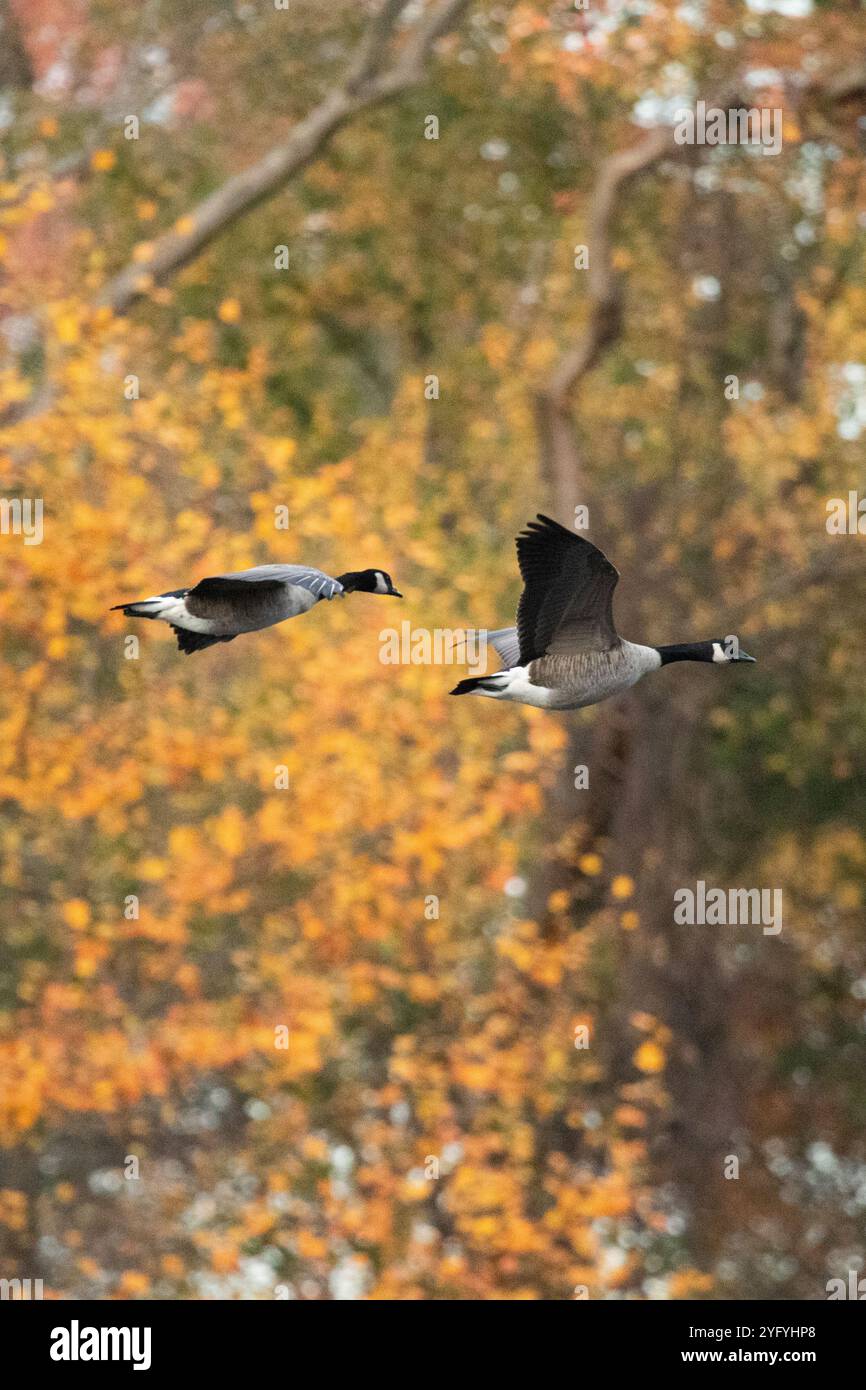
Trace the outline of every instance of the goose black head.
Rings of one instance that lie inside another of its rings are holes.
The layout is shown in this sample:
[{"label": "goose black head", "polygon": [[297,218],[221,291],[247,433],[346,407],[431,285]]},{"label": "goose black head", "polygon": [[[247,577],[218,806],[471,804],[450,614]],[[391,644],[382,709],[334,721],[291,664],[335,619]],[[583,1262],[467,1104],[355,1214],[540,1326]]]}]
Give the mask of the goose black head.
[{"label": "goose black head", "polygon": [[742,650],[736,638],[729,636],[708,641],[668,645],[657,648],[660,654],[662,665],[672,662],[686,660],[708,662],[716,664],[730,664],[736,662],[754,663],[756,659]]},{"label": "goose black head", "polygon": [[404,597],[394,586],[390,576],[386,571],[375,569],[367,569],[359,572],[348,572],[338,577],[338,581],[343,587],[346,592],[363,592],[400,597]]}]

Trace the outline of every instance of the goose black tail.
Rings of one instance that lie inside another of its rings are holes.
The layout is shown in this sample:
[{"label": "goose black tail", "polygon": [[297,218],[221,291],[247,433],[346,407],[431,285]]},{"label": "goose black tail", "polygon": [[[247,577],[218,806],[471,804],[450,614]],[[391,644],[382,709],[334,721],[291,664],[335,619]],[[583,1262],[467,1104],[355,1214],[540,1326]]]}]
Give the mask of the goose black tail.
[{"label": "goose black tail", "polygon": [[456,687],[449,692],[452,695],[463,695],[468,694],[477,689],[483,689],[495,691],[501,687],[492,682],[489,676],[482,677],[472,677],[463,679],[459,681]]}]

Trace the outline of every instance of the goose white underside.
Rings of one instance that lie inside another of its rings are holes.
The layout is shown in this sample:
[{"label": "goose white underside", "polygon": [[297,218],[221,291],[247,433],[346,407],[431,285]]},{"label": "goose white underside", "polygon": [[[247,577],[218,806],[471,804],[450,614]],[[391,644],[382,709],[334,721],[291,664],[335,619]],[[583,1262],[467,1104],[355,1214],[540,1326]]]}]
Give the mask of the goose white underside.
[{"label": "goose white underside", "polygon": [[211,634],[214,630],[214,623],[210,620],[195,617],[186,610],[185,599],[172,596],[154,596],[129,607],[133,615],[160,619],[185,630],[203,634]]},{"label": "goose white underside", "polygon": [[513,667],[484,677],[485,687],[478,686],[470,693],[498,700],[505,700],[545,708],[553,708],[559,693],[555,691],[531,683],[527,667]]}]

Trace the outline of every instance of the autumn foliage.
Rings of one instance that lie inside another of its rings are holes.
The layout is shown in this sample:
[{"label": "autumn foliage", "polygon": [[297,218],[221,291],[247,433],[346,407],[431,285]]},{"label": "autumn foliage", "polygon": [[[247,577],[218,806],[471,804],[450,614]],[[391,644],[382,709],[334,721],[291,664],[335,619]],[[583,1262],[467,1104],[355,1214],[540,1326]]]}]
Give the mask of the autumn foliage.
[{"label": "autumn foliage", "polygon": [[[399,100],[349,122],[305,170],[162,283],[147,281],[151,247],[210,191],[285,135],[340,77],[361,29],[357,4],[307,4],[201,25],[209,6],[168,5],[145,62],[130,6],[47,7],[68,38],[62,83],[33,7],[5,6],[23,45],[0,181],[0,398],[4,497],[44,499],[43,543],[0,534],[0,843],[0,1277],[38,1277],[61,1297],[484,1299],[814,1297],[862,1246],[866,845],[862,537],[829,537],[825,503],[862,483],[866,334],[863,91],[831,92],[865,35],[862,17],[839,3],[799,16],[712,0],[701,23],[673,0],[623,13],[527,2],[477,4],[437,46],[426,80]],[[629,189],[611,232],[625,319],[572,401],[594,535],[621,569],[620,630],[659,643],[736,631],[760,662],[750,683],[716,671],[663,672],[615,710],[561,717],[447,696],[459,668],[381,663],[384,626],[473,627],[508,623],[518,595],[511,537],[528,516],[557,504],[539,449],[537,397],[587,318],[575,247],[588,241],[600,161],[635,142],[689,78],[708,99],[762,72],[761,103],[786,110],[782,153],[673,151]],[[134,624],[111,605],[268,560],[305,561],[331,572],[384,564],[406,599],[325,604],[299,620],[186,659],[162,624]],[[671,927],[671,885],[696,878],[784,888],[784,933]],[[605,770],[590,751],[619,718],[638,731],[603,827],[593,822]],[[102,287],[127,263],[141,265],[144,299],[125,316],[99,303]],[[585,748],[591,789],[574,790],[570,736]],[[553,848],[568,873],[540,892]],[[142,114],[139,139],[123,138],[127,109]]]}]

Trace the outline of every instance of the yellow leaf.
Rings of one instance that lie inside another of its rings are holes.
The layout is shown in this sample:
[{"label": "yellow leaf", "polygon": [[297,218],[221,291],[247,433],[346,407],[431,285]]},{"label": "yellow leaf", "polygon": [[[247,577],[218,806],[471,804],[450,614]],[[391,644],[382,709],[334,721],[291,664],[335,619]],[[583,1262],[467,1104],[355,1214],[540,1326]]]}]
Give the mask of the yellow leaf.
[{"label": "yellow leaf", "polygon": [[63,904],[62,913],[65,922],[74,930],[81,930],[88,926],[91,919],[91,910],[89,905],[86,901],[77,898],[68,900]]},{"label": "yellow leaf", "polygon": [[638,1069],[646,1073],[653,1074],[663,1070],[665,1063],[665,1052],[655,1043],[647,1039],[636,1051],[633,1060]]},{"label": "yellow leaf", "polygon": [[235,323],[239,321],[241,317],[241,306],[238,300],[233,298],[229,298],[222,301],[218,310],[218,315],[221,320],[226,323]]},{"label": "yellow leaf", "polygon": [[133,1294],[142,1294],[148,1291],[150,1287],[150,1279],[144,1272],[128,1270],[122,1273],[119,1283],[119,1287],[124,1293]]},{"label": "yellow leaf", "polygon": [[167,870],[167,866],[166,861],[153,857],[148,857],[141,861],[138,866],[138,871],[142,878],[153,882],[161,880],[165,877]]}]

